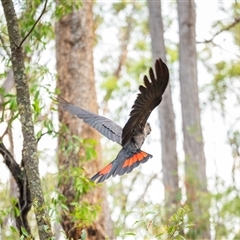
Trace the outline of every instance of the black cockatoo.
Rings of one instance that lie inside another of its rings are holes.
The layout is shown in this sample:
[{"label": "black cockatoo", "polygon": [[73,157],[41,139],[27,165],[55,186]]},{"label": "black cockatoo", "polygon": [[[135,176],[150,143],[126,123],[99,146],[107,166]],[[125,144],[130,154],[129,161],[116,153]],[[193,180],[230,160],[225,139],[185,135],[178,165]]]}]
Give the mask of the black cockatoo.
[{"label": "black cockatoo", "polygon": [[129,118],[123,129],[117,124],[111,120],[75,106],[58,96],[58,102],[63,109],[78,117],[97,130],[103,135],[109,139],[120,144],[122,148],[115,159],[91,178],[92,181],[102,182],[112,176],[121,175],[130,172],[141,163],[147,162],[151,155],[141,150],[141,148],[147,135],[151,133],[151,128],[147,120],[153,109],[160,104],[164,92],[168,84],[169,78],[169,72],[167,66],[163,63],[161,59],[157,59],[155,63],[155,76],[153,69],[150,67],[149,73],[150,79],[146,76],[144,76],[144,86],[140,85],[139,89],[140,91],[132,107]]}]

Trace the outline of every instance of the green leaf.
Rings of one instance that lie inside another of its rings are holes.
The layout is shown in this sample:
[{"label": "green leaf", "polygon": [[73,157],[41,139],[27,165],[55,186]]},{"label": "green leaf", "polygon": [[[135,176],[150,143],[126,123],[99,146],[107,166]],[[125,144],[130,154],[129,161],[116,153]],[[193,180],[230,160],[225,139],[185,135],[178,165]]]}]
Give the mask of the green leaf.
[{"label": "green leaf", "polygon": [[136,234],[132,232],[128,232],[125,234],[123,235],[130,236],[136,236]]},{"label": "green leaf", "polygon": [[133,226],[140,222],[139,220],[138,220],[134,222],[132,226]]},{"label": "green leaf", "polygon": [[156,214],[156,212],[152,211],[150,211],[146,213],[145,216],[152,214]]},{"label": "green leaf", "polygon": [[161,236],[165,233],[160,233],[154,236],[156,238]]},{"label": "green leaf", "polygon": [[24,236],[28,237],[29,235],[25,228],[21,227],[21,232],[22,232]]},{"label": "green leaf", "polygon": [[20,212],[17,206],[16,208],[15,205],[13,209],[14,211],[14,216],[16,217],[20,216]]},{"label": "green leaf", "polygon": [[86,240],[87,234],[84,228],[82,231],[81,238],[81,240]]},{"label": "green leaf", "polygon": [[13,233],[17,233],[17,231],[15,227],[11,226],[10,225],[10,229]]},{"label": "green leaf", "polygon": [[48,225],[44,225],[43,228],[46,233],[49,229],[49,226]]}]

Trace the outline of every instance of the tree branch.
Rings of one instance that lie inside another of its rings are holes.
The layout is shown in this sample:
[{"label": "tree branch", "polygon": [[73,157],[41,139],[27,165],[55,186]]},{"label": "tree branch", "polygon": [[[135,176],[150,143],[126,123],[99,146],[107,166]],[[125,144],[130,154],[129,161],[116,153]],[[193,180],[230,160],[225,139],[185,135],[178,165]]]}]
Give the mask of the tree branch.
[{"label": "tree branch", "polygon": [[26,178],[26,174],[24,170],[21,170],[20,166],[17,164],[14,158],[10,152],[7,149],[4,144],[0,140],[0,153],[3,157],[5,165],[6,164],[12,175],[17,184],[19,191],[18,204],[17,202],[16,206],[19,210],[20,214],[19,216],[15,216],[16,220],[16,224],[20,234],[21,235],[23,234],[22,229],[23,226],[30,236],[31,234],[30,229],[27,218],[28,211],[30,210],[31,206],[31,197]]},{"label": "tree branch", "polygon": [[18,47],[21,47],[22,45],[28,37],[32,32],[37,24],[40,20],[44,13],[45,12],[48,0],[46,0],[42,11],[40,15],[30,30],[25,36],[20,43]]},{"label": "tree branch", "polygon": [[[133,26],[133,19],[130,14],[128,18],[127,19],[127,24],[128,24],[123,36],[121,37],[120,42],[122,43],[121,48],[118,65],[116,69],[113,74],[113,75],[117,81],[118,79],[119,81],[121,70],[126,61],[127,57],[128,50],[127,50],[129,43]],[[106,114],[108,106],[109,99],[110,99],[114,90],[112,89],[108,89],[104,97],[105,103],[104,101],[103,113]],[[134,12],[134,7],[133,10]]]},{"label": "tree branch", "polygon": [[[40,240],[43,240],[52,238],[50,219],[47,212],[40,180],[38,165],[39,162],[37,150],[37,145],[35,137],[30,100],[29,88],[25,72],[23,52],[21,45],[24,41],[21,42],[16,13],[14,7],[12,0],[1,0],[7,24],[8,33],[10,38],[11,58],[13,69],[17,95],[17,101],[19,112],[22,128],[23,139],[22,162],[23,167],[26,172],[26,178],[23,179],[23,194],[24,200],[22,205],[23,207],[23,211],[28,210],[28,208],[25,203],[28,196],[26,196],[26,187],[28,188],[31,194],[31,198],[34,204],[34,209],[38,230]],[[14,42],[21,43],[16,48]]]},{"label": "tree branch", "polygon": [[225,31],[227,31],[234,27],[239,23],[240,23],[240,18],[235,18],[235,21],[229,25],[224,27],[213,35],[212,38],[209,39],[204,41],[197,41],[196,43],[200,44],[204,43],[208,43],[213,42],[214,38],[220,34]]},{"label": "tree branch", "polygon": [[3,143],[3,142],[0,141],[0,153],[3,157],[4,158],[4,162],[7,166],[12,174],[18,186],[21,187],[22,181],[22,173],[21,169],[9,151],[8,151]]},{"label": "tree branch", "polygon": [[11,56],[9,51],[6,45],[5,44],[3,37],[0,35],[0,40],[2,44],[3,48],[9,57]]}]

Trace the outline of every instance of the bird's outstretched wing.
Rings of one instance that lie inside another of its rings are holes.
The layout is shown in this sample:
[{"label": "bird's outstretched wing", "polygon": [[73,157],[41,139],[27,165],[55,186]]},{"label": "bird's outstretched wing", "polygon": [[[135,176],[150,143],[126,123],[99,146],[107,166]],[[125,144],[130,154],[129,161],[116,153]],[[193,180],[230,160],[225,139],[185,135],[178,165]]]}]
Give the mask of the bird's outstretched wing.
[{"label": "bird's outstretched wing", "polygon": [[124,146],[131,140],[134,135],[135,129],[144,129],[147,120],[153,109],[158,105],[159,105],[162,99],[162,96],[167,86],[169,79],[169,72],[167,66],[163,63],[161,59],[157,59],[155,63],[155,67],[156,77],[155,76],[152,68],[150,68],[149,73],[150,79],[146,76],[144,76],[144,86],[140,85],[139,89],[140,91],[130,113],[130,117],[124,127],[122,131],[122,146]]},{"label": "bird's outstretched wing", "polygon": [[102,182],[112,176],[121,175],[126,174],[124,173],[129,173],[136,167],[140,164],[146,162],[153,156],[143,151],[138,149],[135,153],[131,153],[125,149],[123,148],[122,148],[118,155],[116,159],[110,163],[91,178],[92,182],[93,181],[97,180],[98,183]]},{"label": "bird's outstretched wing", "polygon": [[58,97],[57,101],[62,108],[72,114],[77,116],[92,127],[94,128],[103,135],[109,139],[121,145],[122,128],[117,124],[111,120],[107,118],[98,115],[90,112],[88,111],[75,106],[67,101],[61,97]]}]

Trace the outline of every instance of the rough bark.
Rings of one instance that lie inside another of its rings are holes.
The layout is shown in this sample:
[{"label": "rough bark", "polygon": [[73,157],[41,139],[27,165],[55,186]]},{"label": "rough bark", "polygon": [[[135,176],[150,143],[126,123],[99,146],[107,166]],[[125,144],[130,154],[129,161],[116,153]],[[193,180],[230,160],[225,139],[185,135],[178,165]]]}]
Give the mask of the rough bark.
[{"label": "rough bark", "polygon": [[31,194],[31,198],[34,208],[37,224],[40,239],[47,239],[52,236],[50,223],[46,208],[44,201],[40,180],[38,168],[38,161],[37,148],[32,119],[32,113],[30,105],[30,100],[28,84],[26,78],[24,71],[25,71],[23,55],[22,49],[19,45],[21,42],[16,14],[14,8],[12,0],[2,0],[4,12],[6,18],[11,50],[11,58],[13,69],[16,88],[17,94],[17,102],[19,110],[20,118],[22,126],[22,130],[24,142],[23,141],[22,162],[23,166],[26,171],[26,176],[29,189]]},{"label": "rough bark", "polygon": [[[60,90],[63,97],[72,103],[83,108],[91,111],[97,113],[97,104],[94,78],[93,57],[93,42],[94,38],[93,27],[92,1],[84,1],[81,9],[61,18],[56,24],[55,28],[56,36],[56,45],[57,67],[58,79],[57,86]],[[105,239],[108,235],[109,239],[113,239],[112,227],[109,213],[106,202],[106,198],[104,189],[99,187],[79,200],[80,201],[86,200],[93,205],[98,204],[102,198],[102,213],[98,220],[91,226],[87,228],[87,239]],[[96,150],[98,154],[97,158],[89,163],[84,163],[84,169],[88,176],[92,176],[99,168],[101,159],[101,155],[99,139],[99,135],[96,131],[80,120],[72,116],[65,112],[59,111],[59,118],[60,122],[65,124],[70,129],[70,135],[76,135],[83,139],[93,139],[97,140],[97,145]],[[80,162],[84,160],[84,149],[80,148],[78,153],[72,153],[70,158],[66,158],[62,152],[59,152],[59,168],[60,174],[73,167],[78,167]],[[79,239],[81,235],[81,228],[76,228],[74,221],[72,221],[70,216],[66,214],[62,214],[62,218],[61,223],[68,238]],[[71,214],[72,208],[71,203],[76,197],[72,184],[73,179],[69,179],[64,184],[60,182],[60,190],[67,198],[67,204]],[[60,139],[59,146],[61,146],[65,143]]]},{"label": "rough bark", "polygon": [[179,46],[180,68],[180,79],[182,114],[183,133],[184,139],[185,163],[185,183],[187,195],[187,202],[193,208],[194,222],[196,224],[196,228],[188,233],[191,239],[210,239],[209,222],[208,217],[209,219],[208,210],[209,207],[207,199],[203,200],[206,195],[207,191],[206,167],[202,131],[200,120],[200,113],[197,78],[197,59],[195,33],[196,18],[195,11],[195,4],[193,0],[189,0],[184,2],[180,1],[177,1],[178,14],[179,30],[180,41]]},{"label": "rough bark", "polygon": [[[172,207],[180,202],[180,194],[178,174],[178,163],[176,147],[175,115],[173,109],[172,99],[171,94],[171,86],[170,83],[164,94],[162,102],[158,109],[158,112],[160,121],[161,135],[162,157],[163,181],[165,193],[165,201],[167,212],[171,213],[171,207]],[[161,12],[161,1],[154,1],[148,0],[149,16],[149,23],[151,36],[152,54],[154,62],[160,56],[166,64],[166,51],[164,43],[164,31]]]},{"label": "rough bark", "polygon": [[[27,188],[26,174],[25,170],[20,167],[15,160],[12,155],[13,151],[13,141],[12,130],[9,124],[0,139],[0,153],[3,157],[5,163],[12,175],[10,181],[10,196],[18,200],[15,207],[19,210],[19,216],[15,216],[15,225],[13,224],[18,230],[20,235],[23,234],[22,229],[24,227],[30,236],[31,234],[30,227],[28,222],[27,215],[31,207],[31,201],[29,188]],[[6,79],[3,84],[2,87],[7,94],[14,86],[14,77],[12,69],[8,71]],[[5,135],[8,135],[10,147],[7,149],[2,141]],[[12,214],[9,214],[7,218],[5,218],[4,222],[3,227],[8,226],[8,222]],[[2,107],[4,102],[4,98],[0,94],[0,110]],[[9,56],[10,58],[10,53]]]}]

